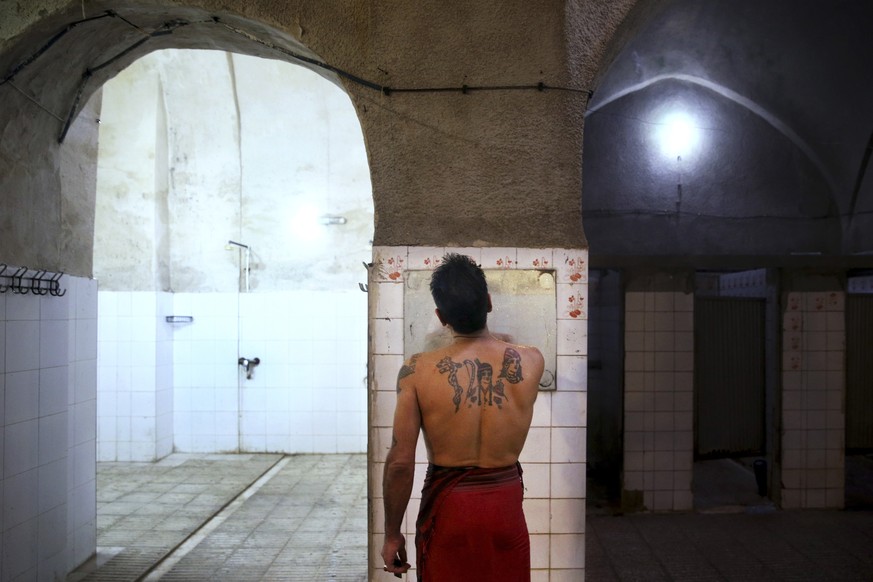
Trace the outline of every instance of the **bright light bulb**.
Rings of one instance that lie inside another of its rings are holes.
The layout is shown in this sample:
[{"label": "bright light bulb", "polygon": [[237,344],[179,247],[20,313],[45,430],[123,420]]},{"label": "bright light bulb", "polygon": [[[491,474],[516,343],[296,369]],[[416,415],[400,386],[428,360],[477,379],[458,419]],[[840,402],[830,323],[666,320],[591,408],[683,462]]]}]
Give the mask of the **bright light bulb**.
[{"label": "bright light bulb", "polygon": [[662,152],[667,156],[673,158],[677,158],[687,154],[693,149],[697,142],[698,136],[697,130],[693,123],[693,121],[687,114],[681,113],[673,113],[664,118],[660,125],[659,133],[658,137],[661,145]]}]

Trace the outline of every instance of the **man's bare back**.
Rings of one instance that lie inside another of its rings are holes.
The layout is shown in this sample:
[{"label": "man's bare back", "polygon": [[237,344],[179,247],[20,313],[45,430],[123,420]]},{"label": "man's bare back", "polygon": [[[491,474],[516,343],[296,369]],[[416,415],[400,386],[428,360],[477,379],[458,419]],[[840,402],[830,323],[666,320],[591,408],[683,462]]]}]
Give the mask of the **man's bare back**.
[{"label": "man's bare back", "polygon": [[486,332],[475,336],[456,336],[452,344],[439,350],[415,355],[407,361],[398,379],[398,390],[410,388],[414,391],[421,414],[421,422],[430,463],[450,467],[459,466],[498,467],[511,465],[517,461],[529,429],[544,363],[541,353],[535,348],[511,344],[497,339]]},{"label": "man's bare back", "polygon": [[[493,577],[529,580],[530,560],[529,536],[522,508],[523,496],[520,465],[516,464],[529,430],[544,362],[539,350],[502,341],[487,332],[487,314],[493,310],[484,272],[470,257],[449,253],[432,273],[430,286],[437,318],[451,333],[452,343],[447,347],[411,356],[399,371],[391,445],[386,456],[383,477],[385,533],[381,554],[385,570],[399,577],[410,569],[401,526],[413,485],[416,442],[422,432],[430,461],[415,527],[419,572],[425,579],[452,580],[473,576],[472,571]],[[486,492],[487,504],[475,502],[477,527],[489,541],[489,550],[483,550],[481,535],[460,545],[459,538],[469,538],[473,530],[464,525],[473,514],[461,500],[463,491]],[[438,505],[436,500],[457,489],[456,505]],[[450,518],[441,521],[440,535],[433,533],[437,508]]]}]

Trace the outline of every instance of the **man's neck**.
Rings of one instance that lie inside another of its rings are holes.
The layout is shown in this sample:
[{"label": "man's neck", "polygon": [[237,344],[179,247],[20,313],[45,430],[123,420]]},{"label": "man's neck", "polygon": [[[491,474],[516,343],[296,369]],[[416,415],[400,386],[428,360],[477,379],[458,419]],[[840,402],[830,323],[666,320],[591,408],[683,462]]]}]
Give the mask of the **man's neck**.
[{"label": "man's neck", "polygon": [[490,337],[490,334],[486,326],[485,328],[474,332],[466,333],[462,333],[452,330],[452,336],[453,340],[458,341],[485,339]]}]

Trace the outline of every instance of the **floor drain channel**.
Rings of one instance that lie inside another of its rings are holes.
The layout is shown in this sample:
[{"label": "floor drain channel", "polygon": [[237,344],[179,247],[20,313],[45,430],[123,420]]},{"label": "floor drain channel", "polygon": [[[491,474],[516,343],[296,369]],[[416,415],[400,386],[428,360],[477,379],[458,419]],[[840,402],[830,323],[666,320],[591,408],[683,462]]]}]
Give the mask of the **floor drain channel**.
[{"label": "floor drain channel", "polygon": [[160,561],[155,564],[147,573],[137,580],[148,582],[159,580],[166,574],[204,539],[240,508],[243,504],[287,465],[290,461],[289,456],[284,456],[274,465],[195,531]]}]

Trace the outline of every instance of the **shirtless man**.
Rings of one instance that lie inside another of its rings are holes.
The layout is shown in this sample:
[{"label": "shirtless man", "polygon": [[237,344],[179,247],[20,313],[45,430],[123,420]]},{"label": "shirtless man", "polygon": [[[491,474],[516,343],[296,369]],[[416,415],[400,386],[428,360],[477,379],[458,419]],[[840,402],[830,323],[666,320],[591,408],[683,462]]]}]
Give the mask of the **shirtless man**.
[{"label": "shirtless man", "polygon": [[426,582],[448,582],[464,580],[530,581],[529,537],[522,509],[523,487],[518,459],[528,433],[545,361],[538,349],[504,342],[487,332],[487,315],[492,308],[484,273],[469,257],[449,253],[433,274],[430,286],[439,321],[451,330],[453,339],[449,346],[410,357],[400,369],[391,449],[386,458],[383,485],[385,512],[385,537],[381,554],[387,571],[398,577],[410,568],[401,526],[413,484],[415,452],[419,430],[423,431],[429,462],[417,524],[416,543],[418,580]]}]

